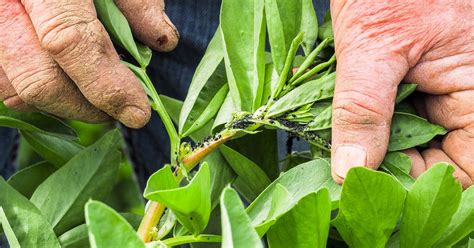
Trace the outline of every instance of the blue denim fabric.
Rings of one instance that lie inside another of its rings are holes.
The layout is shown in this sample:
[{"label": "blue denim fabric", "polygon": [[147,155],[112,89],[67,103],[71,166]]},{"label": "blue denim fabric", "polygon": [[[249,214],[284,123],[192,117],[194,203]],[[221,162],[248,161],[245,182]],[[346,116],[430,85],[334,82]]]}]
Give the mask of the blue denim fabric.
[{"label": "blue denim fabric", "polygon": [[16,130],[7,128],[0,128],[0,175],[6,179],[14,172],[13,159],[16,146],[15,147],[15,142],[17,134]]}]

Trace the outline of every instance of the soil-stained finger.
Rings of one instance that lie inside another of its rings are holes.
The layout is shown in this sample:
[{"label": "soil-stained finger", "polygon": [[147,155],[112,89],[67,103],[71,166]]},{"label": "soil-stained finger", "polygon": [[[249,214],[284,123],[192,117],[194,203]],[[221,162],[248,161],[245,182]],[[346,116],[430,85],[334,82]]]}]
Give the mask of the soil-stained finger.
[{"label": "soil-stained finger", "polygon": [[[66,118],[94,122],[102,121],[108,119],[107,115],[96,108],[86,100],[74,84],[41,46],[29,18],[20,2],[16,1],[5,1],[0,4],[0,44],[0,62],[11,84],[21,99],[27,103],[41,110]],[[19,104],[19,99],[14,97],[11,99],[7,99],[6,104],[13,106]],[[11,96],[13,93],[10,88],[9,90]]]},{"label": "soil-stained finger", "polygon": [[165,7],[163,0],[137,0],[133,1],[127,0],[115,0],[115,2],[127,18],[134,34],[140,41],[149,46],[154,50],[166,52],[166,51],[170,51],[176,47],[179,39],[179,34],[176,28],[164,11]]},{"label": "soil-stained finger", "polygon": [[9,108],[19,111],[26,111],[34,109],[32,108],[28,105],[19,97],[0,65],[0,101],[3,101],[5,105]]},{"label": "soil-stained finger", "polygon": [[136,77],[125,65],[121,64],[119,58],[105,29],[98,19],[92,1],[75,0],[65,1],[46,1],[24,0],[24,6],[30,17],[37,33],[41,44],[46,50],[76,84],[84,96],[95,106],[126,125],[133,128],[139,128],[147,123],[151,114],[151,110],[144,90]]}]

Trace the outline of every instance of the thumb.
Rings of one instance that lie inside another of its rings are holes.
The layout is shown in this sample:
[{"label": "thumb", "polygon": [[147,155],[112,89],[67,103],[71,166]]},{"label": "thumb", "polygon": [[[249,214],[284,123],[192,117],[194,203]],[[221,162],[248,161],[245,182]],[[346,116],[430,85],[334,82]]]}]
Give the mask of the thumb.
[{"label": "thumb", "polygon": [[336,54],[338,62],[336,75],[336,85],[333,103],[332,136],[332,174],[335,182],[342,183],[349,169],[356,166],[363,166],[374,169],[378,167],[385,155],[389,140],[391,120],[394,109],[394,104],[398,85],[408,70],[406,59],[393,53],[383,51],[379,49],[371,49],[369,44],[363,48],[348,46],[338,50],[336,39]]}]

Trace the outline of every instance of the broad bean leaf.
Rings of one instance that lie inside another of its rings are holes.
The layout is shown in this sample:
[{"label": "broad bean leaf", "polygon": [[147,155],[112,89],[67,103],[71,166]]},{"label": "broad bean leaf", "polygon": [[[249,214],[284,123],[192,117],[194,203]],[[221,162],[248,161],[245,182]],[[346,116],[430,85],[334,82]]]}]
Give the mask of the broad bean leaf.
[{"label": "broad bean leaf", "polygon": [[5,106],[3,102],[0,102],[0,126],[15,128],[28,131],[35,132],[39,132],[50,135],[65,139],[72,140],[77,138],[76,133],[74,130],[59,119],[58,118],[40,113],[26,112],[17,112],[9,109]]},{"label": "broad bean leaf", "polygon": [[390,135],[390,139],[388,147],[388,151],[397,151],[406,149],[420,145],[425,143],[429,141],[438,135],[444,135],[447,131],[442,127],[438,125],[433,124],[422,118],[411,114],[405,113],[395,112],[393,116]]},{"label": "broad bean leaf", "polygon": [[178,187],[178,183],[175,178],[169,166],[165,166],[149,178],[144,194],[144,198],[154,201],[160,202],[172,210],[179,222],[191,232],[196,235],[202,232],[206,226],[209,220],[211,210],[210,183],[210,175],[208,163],[203,163],[198,171],[189,184],[183,187]]},{"label": "broad bean leaf", "polygon": [[279,76],[277,72],[273,63],[267,63],[265,69],[265,78],[264,89],[262,105],[267,103],[270,98],[273,91],[275,91],[278,86],[279,80]]},{"label": "broad bean leaf", "polygon": [[292,201],[288,206],[292,206],[302,198],[312,192],[317,191],[322,188],[327,188],[330,193],[331,199],[334,203],[338,201],[341,187],[334,182],[331,176],[330,167],[328,161],[324,159],[316,159],[303,164],[302,164],[291,169],[284,173],[267,187],[250,205],[246,210],[252,221],[252,225],[257,228],[258,233],[261,235],[267,231],[270,226],[267,222],[273,222],[284,214],[290,208],[282,208],[286,211],[272,214],[273,218],[269,219],[269,215],[272,204],[272,198],[278,184],[282,186],[290,193]]},{"label": "broad bean leaf", "polygon": [[310,81],[294,89],[276,101],[268,110],[267,117],[271,117],[280,115],[286,112],[311,103],[322,100],[327,99],[332,97],[334,93],[335,73],[331,73],[318,79]]},{"label": "broad bean leaf", "polygon": [[331,202],[329,192],[326,188],[323,188],[317,192],[312,192],[298,201],[293,208],[279,219],[270,229],[267,234],[267,240],[269,244],[269,247],[276,248],[299,247],[303,248],[306,247],[310,248],[317,247],[326,247],[330,224],[331,206]]},{"label": "broad bean leaf", "polygon": [[461,200],[459,207],[453,216],[449,225],[444,232],[441,237],[436,244],[435,247],[449,247],[453,246],[474,231],[474,186],[472,186],[466,190],[462,193]]},{"label": "broad bean leaf", "polygon": [[218,28],[197,68],[188,91],[187,95],[180,113],[179,130],[181,136],[185,137],[200,129],[216,115],[227,95],[228,91],[228,87],[223,59],[222,35],[219,28]]},{"label": "broad bean leaf", "polygon": [[301,19],[301,5],[297,4],[298,0],[293,1],[275,0],[265,0],[265,10],[266,22],[268,30],[269,42],[270,42],[272,59],[275,66],[274,67],[278,74],[283,70],[289,48],[292,41],[298,33],[298,25]]},{"label": "broad bean leaf", "polygon": [[325,105],[324,110],[317,115],[306,127],[306,130],[311,131],[323,130],[326,129],[331,128],[332,124],[332,104],[329,104]]},{"label": "broad bean leaf", "polygon": [[211,209],[213,209],[217,206],[221,194],[223,189],[229,184],[233,182],[237,176],[225,159],[221,152],[217,150],[211,153],[202,160],[209,165],[211,180]]},{"label": "broad bean leaf", "polygon": [[[223,157],[218,150],[216,150],[205,157],[202,162],[207,162],[209,166],[210,171],[211,183],[211,208],[213,209],[217,206],[222,190],[230,183],[234,180],[236,176],[231,167],[227,163]],[[162,95],[161,99],[171,118],[173,122],[177,123],[179,118],[179,114],[183,103],[181,101]],[[209,135],[212,123],[208,123],[207,125],[196,132],[190,135],[191,139],[196,142],[202,140]]]},{"label": "broad bean leaf", "polygon": [[90,243],[92,248],[101,247],[145,247],[144,242],[139,238],[134,229],[123,217],[114,210],[103,203],[91,200],[85,205],[85,213],[89,236]]},{"label": "broad bean leaf", "polygon": [[270,180],[263,170],[256,164],[252,161],[235,150],[225,145],[220,145],[220,151],[223,156],[235,173],[237,177],[234,183],[238,183],[236,187],[240,185],[246,188],[239,190],[248,201],[253,201],[271,182]]},{"label": "broad bean leaf", "polygon": [[[21,247],[61,247],[51,225],[36,207],[26,198],[6,183],[4,179],[0,176],[0,205],[4,212],[5,217],[0,218],[4,229],[11,229]],[[11,245],[15,245],[15,241],[11,239],[10,230],[8,230],[10,238]],[[3,224],[6,220],[8,221],[10,228],[6,227],[7,224]]]},{"label": "broad bean leaf", "polygon": [[[278,157],[278,145],[277,134],[276,130],[271,130],[265,129],[255,134],[245,136],[230,141],[226,145],[240,153],[252,161],[257,165],[265,172],[267,177],[271,180],[276,179],[279,175],[280,171],[278,167],[279,160]],[[262,154],[266,154],[263,157]]]},{"label": "broad bean leaf", "polygon": [[417,87],[417,84],[400,84],[398,87],[398,89],[395,102],[396,102],[396,104],[400,103],[402,101],[415,91]]},{"label": "broad bean leaf", "polygon": [[229,92],[224,101],[224,102],[220,108],[218,113],[213,124],[212,129],[213,131],[216,130],[228,122],[232,120],[233,117],[232,114],[238,112],[239,110],[237,106],[234,103],[230,92]]},{"label": "broad bean leaf", "polygon": [[[62,248],[80,248],[89,247],[89,241],[88,228],[86,222],[69,230],[58,237],[60,243]],[[142,218],[142,216],[129,213],[121,213],[120,215],[136,230],[137,230]]]},{"label": "broad bean leaf", "polygon": [[393,177],[384,173],[370,170],[363,167],[357,167],[350,170],[343,184],[338,215],[333,223],[345,241],[352,247],[384,247],[391,235],[396,225],[403,208],[406,192],[402,185]]},{"label": "broad bean leaf", "polygon": [[0,207],[0,223],[4,233],[5,237],[6,237],[10,247],[21,247],[17,238],[10,224],[2,207]]},{"label": "broad bean leaf", "polygon": [[60,138],[46,134],[41,133],[37,132],[24,131],[20,131],[22,136],[28,143],[32,148],[37,153],[46,160],[57,167],[60,167],[81,151],[83,147],[73,141]]},{"label": "broad bean leaf", "polygon": [[27,167],[17,172],[8,179],[7,183],[20,193],[26,197],[30,198],[37,187],[53,173],[57,170],[54,166],[47,162],[43,161]]},{"label": "broad bean leaf", "polygon": [[261,106],[264,86],[265,66],[265,34],[266,36],[264,13],[264,1],[256,0],[244,0],[240,1],[228,0],[222,0],[220,19],[224,51],[224,57],[230,94],[234,103],[240,110],[252,112]]},{"label": "broad bean leaf", "polygon": [[106,196],[110,191],[117,178],[121,154],[119,150],[122,144],[120,132],[117,130],[112,130],[107,133],[94,144],[84,149],[63,166],[46,179],[34,192],[31,198],[31,202],[43,213],[45,217],[51,224],[57,234],[61,234],[84,221],[83,207],[90,198],[100,199]]},{"label": "broad bean leaf", "polygon": [[147,67],[150,62],[152,55],[151,49],[145,46],[135,42],[131,29],[126,18],[115,4],[113,0],[94,0],[94,4],[99,18],[109,34],[114,41],[129,52],[140,65],[143,68]]},{"label": "broad bean leaf", "polygon": [[222,247],[229,248],[246,248],[251,247],[258,248],[263,246],[257,233],[252,225],[249,217],[245,212],[244,207],[236,191],[231,188],[225,188],[222,194],[220,202],[221,212],[221,218],[222,234],[223,238],[222,243]]},{"label": "broad bean leaf", "polygon": [[300,31],[304,33],[302,45],[305,54],[308,55],[313,49],[315,44],[318,37],[318,22],[315,9],[313,5],[313,0],[301,0],[302,6],[302,15],[301,22]]},{"label": "broad bean leaf", "polygon": [[401,247],[432,247],[441,236],[448,226],[454,214],[458,208],[461,198],[461,186],[452,175],[454,168],[446,163],[437,163],[419,177],[408,192],[400,228],[400,241]]},{"label": "broad bean leaf", "polygon": [[409,156],[401,152],[390,152],[386,154],[386,155],[380,167],[382,169],[386,171],[397,178],[403,185],[407,190],[411,187],[416,180],[410,175],[411,165],[412,167],[412,162]]},{"label": "broad bean leaf", "polygon": [[327,20],[320,26],[318,32],[318,36],[320,40],[324,40],[328,38],[332,38],[334,37],[333,32],[332,26],[332,22],[331,20]]}]

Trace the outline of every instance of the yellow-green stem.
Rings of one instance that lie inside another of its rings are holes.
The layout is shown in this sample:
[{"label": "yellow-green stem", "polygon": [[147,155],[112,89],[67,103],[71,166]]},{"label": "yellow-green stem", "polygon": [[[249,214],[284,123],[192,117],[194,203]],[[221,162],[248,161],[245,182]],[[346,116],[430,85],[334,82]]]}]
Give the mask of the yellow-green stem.
[{"label": "yellow-green stem", "polygon": [[[140,224],[139,228],[137,232],[139,236],[144,242],[148,242],[152,241],[154,231],[153,228],[157,226],[165,210],[166,206],[157,202],[152,201],[148,207],[142,220]],[[188,171],[192,170],[205,156],[216,149],[222,144],[232,139],[236,132],[228,132],[230,133],[225,133],[218,139],[209,143],[207,146],[198,149],[183,158],[182,163],[184,167]],[[181,167],[176,167],[174,174],[177,181],[179,182],[182,180],[183,174],[180,170]]]}]

